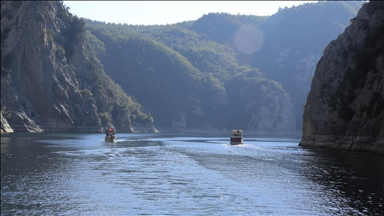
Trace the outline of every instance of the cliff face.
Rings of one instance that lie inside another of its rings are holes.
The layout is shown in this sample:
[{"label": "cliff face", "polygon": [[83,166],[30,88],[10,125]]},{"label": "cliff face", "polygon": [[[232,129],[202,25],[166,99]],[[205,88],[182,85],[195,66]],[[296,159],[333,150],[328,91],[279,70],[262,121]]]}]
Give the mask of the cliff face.
[{"label": "cliff face", "polygon": [[10,133],[14,132],[12,128],[10,127],[6,118],[4,118],[2,113],[0,113],[1,126],[0,131],[1,129],[1,133]]},{"label": "cliff face", "polygon": [[302,128],[303,105],[309,93],[312,79],[317,64],[322,55],[323,49],[332,40],[342,33],[349,24],[349,20],[356,16],[357,12],[361,7],[363,3],[360,1],[320,1],[318,2],[306,3],[299,6],[280,10],[269,18],[263,23],[261,27],[264,32],[265,40],[262,46],[252,59],[251,65],[264,72],[266,77],[281,83],[289,95],[291,100],[295,107],[295,116],[296,126],[301,132]]},{"label": "cliff face", "polygon": [[308,96],[303,117],[303,129],[302,140],[299,145],[346,150],[375,152],[379,154],[384,154],[384,2],[370,2],[363,5],[355,18],[351,20],[351,24],[337,39],[333,41],[325,48],[324,53],[317,65],[310,92]]},{"label": "cliff face", "polygon": [[[259,91],[254,92],[246,98],[250,98],[245,105],[244,113],[250,112],[250,115],[245,116],[250,119],[246,128],[248,134],[251,134],[263,136],[287,136],[289,137],[299,135],[295,129],[294,106],[291,102],[287,93],[274,81],[269,81],[260,87]],[[248,99],[244,99],[245,102]]]},{"label": "cliff face", "polygon": [[227,121],[229,126],[228,131],[232,128],[241,128],[245,129],[246,133],[261,136],[287,136],[289,137],[296,136],[300,133],[295,129],[294,106],[290,100],[289,95],[285,92],[280,83],[266,79],[256,81],[251,79],[241,80],[243,79],[233,78],[226,86],[228,100],[229,104],[225,113],[229,113]]},{"label": "cliff face", "polygon": [[[81,132],[94,132],[101,131],[103,126],[99,116],[99,112],[108,112],[110,105],[107,95],[99,91],[94,81],[100,66],[97,59],[89,52],[89,46],[86,41],[84,22],[73,16],[66,10],[61,2],[44,2],[30,1],[26,2],[8,1],[2,1],[1,6],[1,106],[12,112],[8,121],[11,128],[16,132],[72,131]],[[115,109],[116,116],[124,116],[127,121],[123,123],[115,121],[120,127],[120,131],[133,131],[129,118],[130,114],[126,109],[119,110]],[[2,128],[8,122],[1,120]],[[104,126],[113,124],[113,119]]]}]

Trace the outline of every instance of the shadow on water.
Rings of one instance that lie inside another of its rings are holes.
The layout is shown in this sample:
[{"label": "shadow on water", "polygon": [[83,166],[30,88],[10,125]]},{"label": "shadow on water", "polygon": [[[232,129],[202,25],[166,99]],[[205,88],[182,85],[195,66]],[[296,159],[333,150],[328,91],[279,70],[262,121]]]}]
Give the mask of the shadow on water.
[{"label": "shadow on water", "polygon": [[[336,151],[325,149],[302,148],[308,153],[304,155],[301,172],[305,177],[323,187],[323,193],[325,197],[328,194],[333,194],[333,196],[343,200],[334,201],[347,204],[351,209],[357,210],[359,214],[376,215],[382,215],[384,211],[384,157],[379,156],[368,153],[340,151]],[[342,212],[338,212],[339,215],[349,211],[345,210]],[[352,211],[351,214],[356,213]]]},{"label": "shadow on water", "polygon": [[[42,144],[36,143],[36,140],[41,140],[42,138],[41,134],[21,133],[17,135],[2,136],[1,139],[1,159],[2,173],[7,171],[5,170],[9,168],[13,169],[16,167],[10,166],[2,166],[5,165],[17,165],[17,169],[21,169],[20,172],[12,172],[17,173],[23,173],[28,172],[35,171],[37,170],[31,170],[30,167],[34,167],[37,169],[55,169],[55,163],[41,163],[47,160],[45,159],[51,160],[55,159],[50,154],[53,150],[49,148],[45,148],[50,144]],[[47,136],[42,139],[51,139],[52,137]],[[44,158],[49,156],[51,158]],[[38,170],[39,172],[45,170]]]},{"label": "shadow on water", "polygon": [[[39,197],[43,197],[50,200],[51,208],[60,209],[60,198],[66,198],[53,191],[59,191],[67,189],[65,184],[56,184],[55,179],[68,179],[69,177],[63,175],[70,166],[71,161],[52,153],[54,149],[46,147],[50,145],[46,143],[36,143],[37,140],[51,139],[57,135],[42,136],[41,134],[25,133],[12,134],[2,135],[1,140],[1,208],[2,212],[10,212],[4,215],[26,214],[31,214],[30,209],[42,209],[43,203]],[[43,214],[43,212],[36,211],[35,214]]]}]

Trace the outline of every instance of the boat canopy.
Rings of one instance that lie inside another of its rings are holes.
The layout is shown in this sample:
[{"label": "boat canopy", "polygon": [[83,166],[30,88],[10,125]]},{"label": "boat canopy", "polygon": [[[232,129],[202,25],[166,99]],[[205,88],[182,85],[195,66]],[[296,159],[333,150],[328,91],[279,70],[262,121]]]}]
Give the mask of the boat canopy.
[{"label": "boat canopy", "polygon": [[232,135],[235,136],[242,136],[243,130],[232,129]]}]

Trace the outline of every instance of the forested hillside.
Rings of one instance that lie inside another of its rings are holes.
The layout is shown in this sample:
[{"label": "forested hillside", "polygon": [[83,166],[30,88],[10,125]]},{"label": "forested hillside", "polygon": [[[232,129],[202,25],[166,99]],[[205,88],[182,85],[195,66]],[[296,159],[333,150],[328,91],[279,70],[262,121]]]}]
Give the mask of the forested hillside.
[{"label": "forested hillside", "polygon": [[[276,129],[280,127],[280,132],[292,132],[292,125],[281,127],[282,124],[294,124],[292,120],[279,119],[274,115],[278,114],[273,110],[273,118],[267,117],[264,121],[256,120],[251,121],[254,110],[258,112],[263,104],[258,101],[258,96],[265,92],[275,91],[278,99],[274,102],[282,112],[284,106],[291,106],[284,91],[278,83],[265,79],[257,69],[238,65],[233,51],[227,45],[221,45],[211,41],[193,40],[197,35],[191,31],[185,30],[188,34],[187,40],[180,37],[179,42],[174,44],[173,49],[163,43],[157,42],[150,36],[131,31],[129,28],[119,28],[122,26],[110,24],[106,25],[98,22],[88,22],[89,35],[104,66],[128,94],[132,95],[146,107],[152,107],[151,112],[155,119],[156,126],[165,130],[204,129],[227,130],[232,127],[238,127],[252,129],[265,128],[261,126],[266,122],[275,122],[267,129]],[[216,55],[212,59],[223,64],[216,64],[212,61],[206,61],[208,67],[202,67],[198,59],[207,60],[203,55]],[[175,32],[179,33],[180,28],[170,28],[163,33],[165,40],[172,40],[170,36]],[[196,58],[193,62],[183,54],[195,51]],[[228,81],[236,78],[237,81],[229,85]],[[190,46],[183,46],[187,41]],[[200,41],[206,46],[198,45]],[[289,119],[292,114],[285,117]],[[258,118],[262,118],[257,114]]]},{"label": "forested hillside", "polygon": [[345,29],[363,2],[318,2],[280,10],[272,16],[262,16],[232,15],[224,13],[213,13],[205,15],[197,20],[168,25],[140,26],[115,24],[86,20],[87,35],[107,73],[130,95],[149,110],[154,117],[156,126],[163,129],[208,129],[227,130],[233,127],[239,127],[258,134],[293,134],[301,130],[303,108],[315,67],[326,45]]}]

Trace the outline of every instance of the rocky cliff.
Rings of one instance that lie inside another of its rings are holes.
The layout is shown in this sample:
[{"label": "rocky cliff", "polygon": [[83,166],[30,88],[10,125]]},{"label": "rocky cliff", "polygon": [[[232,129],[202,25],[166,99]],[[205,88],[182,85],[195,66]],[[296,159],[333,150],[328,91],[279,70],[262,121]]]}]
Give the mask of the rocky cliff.
[{"label": "rocky cliff", "polygon": [[295,7],[282,9],[268,19],[262,26],[265,37],[265,41],[259,51],[255,53],[251,65],[258,68],[265,73],[266,78],[272,79],[281,83],[289,95],[291,100],[295,107],[295,116],[296,126],[301,132],[302,128],[303,105],[309,93],[312,79],[317,63],[321,57],[324,49],[328,44],[332,40],[342,33],[349,24],[349,20],[355,16],[363,3],[360,1],[321,1],[308,3]]},{"label": "rocky cliff", "polygon": [[288,137],[299,136],[299,133],[295,130],[294,107],[290,100],[289,96],[278,82],[265,79],[246,79],[241,82],[242,78],[233,78],[227,85],[229,104],[229,109],[234,111],[227,113],[231,113],[231,117],[228,122],[232,123],[232,128],[245,128],[246,133],[249,134],[261,136],[279,136]]},{"label": "rocky cliff", "polygon": [[[57,1],[48,2],[44,1],[1,1],[1,103],[2,107],[1,132],[38,132],[57,131],[90,132],[102,131],[104,126],[114,125],[120,131],[132,132],[136,130],[132,126],[132,113],[137,111],[117,102],[119,94],[126,101],[131,99],[122,90],[110,89],[108,87],[112,81],[105,75],[101,65],[90,50],[86,37],[85,25],[83,21],[77,17],[71,15],[61,2]],[[141,127],[146,124],[145,131],[155,131],[149,117],[136,124]],[[8,118],[3,118],[3,110],[9,113]]]},{"label": "rocky cliff", "polygon": [[246,105],[246,109],[252,108],[252,114],[249,120],[247,128],[247,133],[252,134],[264,136],[274,136],[291,137],[300,135],[295,129],[294,106],[290,100],[289,96],[275,81],[271,81],[266,85],[262,85],[259,97],[257,99],[255,98]]},{"label": "rocky cliff", "polygon": [[323,55],[317,65],[303,116],[303,132],[300,146],[310,146],[344,150],[373,152],[384,155],[384,2],[372,1],[363,5],[355,18],[351,19],[351,25],[335,40],[331,41],[324,51]]}]

